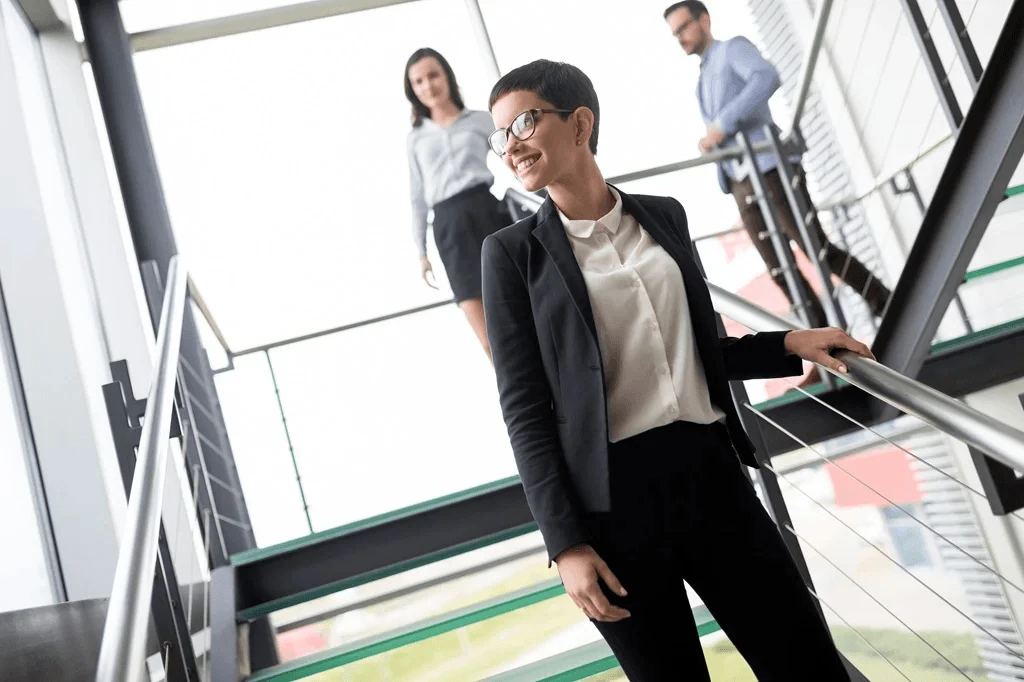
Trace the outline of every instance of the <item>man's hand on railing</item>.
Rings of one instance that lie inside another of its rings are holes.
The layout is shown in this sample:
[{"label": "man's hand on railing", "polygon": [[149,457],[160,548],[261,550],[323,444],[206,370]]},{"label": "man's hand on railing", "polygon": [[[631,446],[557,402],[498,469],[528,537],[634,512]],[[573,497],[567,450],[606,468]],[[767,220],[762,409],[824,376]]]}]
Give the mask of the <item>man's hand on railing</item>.
[{"label": "man's hand on railing", "polygon": [[698,142],[698,148],[705,153],[709,153],[721,144],[725,139],[725,134],[716,124],[712,124],[707,127],[706,135]]},{"label": "man's hand on railing", "polygon": [[846,364],[830,355],[837,350],[847,350],[859,355],[873,360],[875,359],[869,347],[846,334],[843,330],[835,328],[819,328],[821,329],[798,330],[787,333],[784,340],[785,348],[789,353],[844,374],[848,371]]}]

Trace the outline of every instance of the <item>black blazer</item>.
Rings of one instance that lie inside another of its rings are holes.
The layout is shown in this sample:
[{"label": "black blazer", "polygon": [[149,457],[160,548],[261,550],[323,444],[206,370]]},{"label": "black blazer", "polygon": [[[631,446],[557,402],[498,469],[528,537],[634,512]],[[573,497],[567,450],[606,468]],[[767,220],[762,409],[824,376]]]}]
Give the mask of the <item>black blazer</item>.
[{"label": "black blazer", "polygon": [[[549,196],[537,213],[485,238],[482,254],[483,304],[503,414],[527,500],[552,559],[572,545],[588,541],[583,514],[610,510],[606,393],[596,327],[585,282],[556,209]],[[743,431],[727,381],[799,375],[802,370],[801,360],[784,352],[784,332],[760,333],[737,338],[719,338],[710,294],[695,258],[683,208],[677,200],[668,197],[630,196],[620,190],[623,206],[678,263],[686,290],[695,337],[712,401],[724,412],[734,449],[743,463],[756,468],[752,444]]]}]

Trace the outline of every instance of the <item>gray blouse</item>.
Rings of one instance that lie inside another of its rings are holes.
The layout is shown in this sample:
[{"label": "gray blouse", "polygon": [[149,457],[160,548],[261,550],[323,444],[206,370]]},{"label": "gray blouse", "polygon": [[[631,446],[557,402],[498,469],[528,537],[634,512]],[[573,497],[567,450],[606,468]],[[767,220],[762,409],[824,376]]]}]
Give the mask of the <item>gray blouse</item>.
[{"label": "gray blouse", "polygon": [[495,128],[489,113],[465,108],[458,118],[446,128],[424,118],[421,125],[412,129],[407,137],[414,238],[420,256],[426,256],[427,212],[440,202],[476,185],[483,184],[490,186],[495,179],[485,163],[489,149],[487,138]]}]

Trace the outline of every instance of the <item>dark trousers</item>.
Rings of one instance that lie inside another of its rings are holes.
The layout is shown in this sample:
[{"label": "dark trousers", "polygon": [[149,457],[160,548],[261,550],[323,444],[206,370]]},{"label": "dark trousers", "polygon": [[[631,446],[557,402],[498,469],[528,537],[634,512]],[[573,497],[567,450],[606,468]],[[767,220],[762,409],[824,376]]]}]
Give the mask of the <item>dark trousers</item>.
[{"label": "dark trousers", "polygon": [[[828,240],[819,222],[807,188],[802,167],[796,166],[793,172],[800,180],[796,191],[810,212],[811,218],[807,226],[822,247],[829,270],[859,293],[868,304],[874,315],[881,316],[889,299],[890,291],[861,261]],[[795,303],[780,269],[780,263],[770,238],[759,238],[766,228],[759,205],[755,200],[748,204],[748,197],[756,196],[750,179],[732,182],[732,193],[737,203],[745,229],[777,285],[781,288],[791,303]],[[768,193],[779,219],[786,243],[793,241],[803,249],[803,242],[784,192],[781,179],[777,171],[773,170],[764,174]],[[812,327],[827,326],[827,320],[819,300],[802,274],[798,270],[795,274],[808,306],[809,321]],[[817,254],[806,254],[812,261]]]},{"label": "dark trousers", "polygon": [[612,511],[590,515],[597,550],[629,594],[619,598],[602,585],[611,602],[629,610],[632,616],[616,623],[595,623],[631,682],[711,682],[683,582],[691,584],[761,682],[812,680],[816,682],[849,682],[849,677],[821,617],[777,529],[759,501],[730,446],[725,428],[679,422],[609,445]]}]

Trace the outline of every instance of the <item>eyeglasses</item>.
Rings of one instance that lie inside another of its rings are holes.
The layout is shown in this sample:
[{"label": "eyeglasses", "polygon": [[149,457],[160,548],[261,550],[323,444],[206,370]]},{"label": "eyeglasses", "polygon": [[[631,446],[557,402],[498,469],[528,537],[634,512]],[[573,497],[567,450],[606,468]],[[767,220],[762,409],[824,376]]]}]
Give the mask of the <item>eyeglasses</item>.
[{"label": "eyeglasses", "polygon": [[683,32],[692,24],[697,20],[692,18],[682,23],[674,32],[673,30],[673,35],[678,39]]},{"label": "eyeglasses", "polygon": [[545,113],[571,114],[574,110],[554,109],[530,109],[519,114],[508,128],[496,130],[488,136],[488,142],[492,151],[500,157],[504,155],[510,134],[520,141],[524,141],[532,136],[535,131],[536,120],[539,115]]}]

